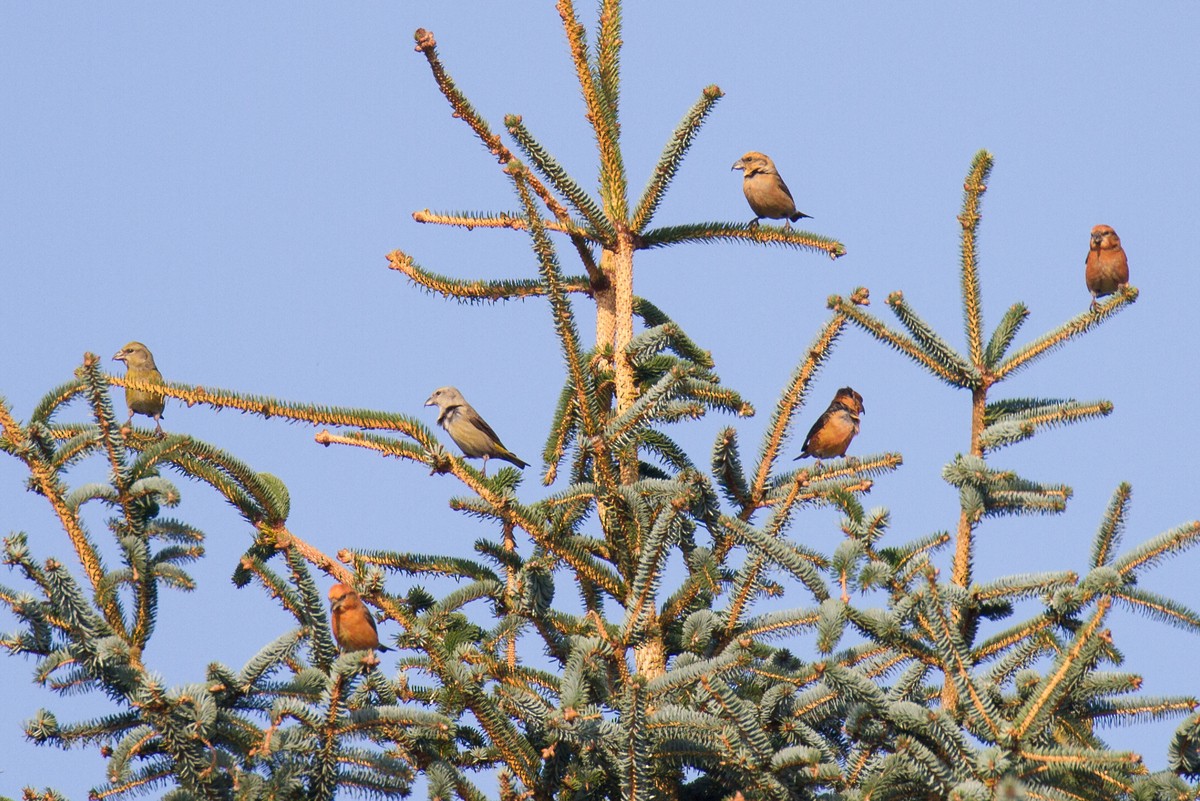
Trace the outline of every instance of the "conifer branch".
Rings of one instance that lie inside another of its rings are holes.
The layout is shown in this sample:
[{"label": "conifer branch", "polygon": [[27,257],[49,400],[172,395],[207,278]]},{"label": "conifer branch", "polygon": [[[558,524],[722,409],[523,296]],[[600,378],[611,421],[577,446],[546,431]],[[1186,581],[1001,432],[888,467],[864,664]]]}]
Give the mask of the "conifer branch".
[{"label": "conifer branch", "polygon": [[993,743],[999,738],[1001,731],[1000,725],[1002,718],[992,701],[977,685],[971,673],[972,664],[969,651],[953,615],[949,613],[940,597],[940,587],[931,576],[928,582],[928,597],[922,605],[925,610],[926,628],[939,647],[941,667],[960,700],[965,700],[968,713],[979,732],[986,732]]},{"label": "conifer branch", "polygon": [[1142,568],[1153,565],[1169,554],[1182,552],[1200,542],[1200,521],[1192,521],[1157,536],[1137,547],[1128,553],[1113,560],[1111,564],[1126,580],[1134,578],[1140,573]]},{"label": "conifer branch", "polygon": [[751,227],[743,223],[710,222],[661,227],[644,232],[636,240],[637,249],[651,249],[685,243],[708,243],[724,241],[740,241],[822,252],[835,259],[846,254],[845,246],[836,240],[816,234],[766,225]]},{"label": "conifer branch", "polygon": [[675,130],[662,153],[634,213],[630,226],[633,231],[641,232],[653,217],[664,195],[705,120],[724,93],[716,85],[710,85],[703,90],[701,97],[686,114]]},{"label": "conifer branch", "polygon": [[1004,414],[996,414],[990,406],[985,414],[988,423],[981,433],[979,444],[985,453],[1032,437],[1038,430],[1072,423],[1087,419],[1106,416],[1112,412],[1114,406],[1108,401],[1080,402],[1070,400],[1047,402],[1025,410]]},{"label": "conifer branch", "polygon": [[890,294],[885,302],[927,355],[941,364],[948,371],[960,376],[961,386],[972,388],[981,385],[983,378],[976,366],[962,357],[906,303],[901,292],[897,291]]},{"label": "conifer branch", "polygon": [[[30,424],[49,425],[54,414],[61,408],[83,392],[85,388],[85,382],[78,377],[53,389],[41,398],[30,414]],[[4,400],[0,398],[0,404]]]},{"label": "conifer branch", "polygon": [[572,310],[563,290],[562,279],[554,249],[545,234],[528,193],[528,171],[516,163],[511,172],[530,224],[530,231],[543,279],[548,287],[556,332],[562,345],[570,382],[575,389],[575,402],[582,426],[582,432],[594,446],[595,454],[592,463],[599,481],[610,495],[615,495],[616,479],[611,468],[607,443],[602,436],[602,426],[594,395],[588,391],[589,381],[583,350],[580,344]]},{"label": "conifer branch", "polygon": [[145,391],[150,391],[181,400],[190,407],[198,404],[219,410],[228,408],[250,413],[267,418],[278,417],[291,421],[312,424],[396,431],[412,438],[425,449],[432,449],[437,440],[428,428],[413,418],[403,415],[361,409],[305,404],[256,395],[243,395],[233,391],[171,382],[157,383],[109,375],[104,378],[110,385]]},{"label": "conifer branch", "polygon": [[620,58],[621,49],[623,42],[621,36],[622,22],[620,0],[601,0],[597,30],[597,73],[599,89],[612,112],[613,120],[619,120]]},{"label": "conifer branch", "polygon": [[33,453],[25,430],[17,424],[6,404],[0,403],[0,426],[4,439],[13,446],[15,456],[23,461],[30,472],[32,484],[42,496],[46,498],[68,537],[107,622],[116,631],[124,631],[124,620],[116,597],[104,591],[106,571],[98,550],[78,517],[64,500],[66,489],[57,474],[42,460]]},{"label": "conifer branch", "polygon": [[1125,605],[1131,609],[1142,612],[1155,619],[1193,633],[1200,633],[1200,614],[1170,599],[1148,591],[1128,586],[1113,594],[1114,600]]},{"label": "conifer branch", "polygon": [[964,317],[970,361],[979,369],[984,365],[982,341],[983,325],[981,306],[981,292],[976,243],[981,216],[980,209],[982,198],[987,189],[986,182],[994,164],[994,159],[985,149],[975,155],[964,184],[964,195],[962,211],[958,218],[963,228],[961,247],[961,265]]},{"label": "conifer branch", "polygon": [[[617,109],[598,84],[598,77],[592,66],[583,25],[579,22],[572,0],[558,0],[556,7],[563,23],[576,73],[587,112],[586,117],[593,127],[600,161],[601,194],[606,215],[612,220],[626,221],[628,215],[626,177],[619,141],[619,128],[616,117]],[[619,48],[619,43],[613,42],[605,45]]]},{"label": "conifer branch", "polygon": [[[496,281],[455,279],[430,272],[421,267],[408,255],[396,250],[388,255],[389,268],[405,274],[415,285],[434,293],[463,303],[488,302],[546,296],[549,292],[544,282],[533,280],[508,280]],[[590,294],[592,290],[589,280],[585,277],[576,276],[564,278],[564,292]],[[522,221],[522,228],[526,227]]]},{"label": "conifer branch", "polygon": [[1129,483],[1123,481],[1115,491],[1103,518],[1092,548],[1090,567],[1097,567],[1109,564],[1115,549],[1119,544],[1124,528],[1133,489]]},{"label": "conifer branch", "polygon": [[1020,740],[1041,723],[1069,688],[1069,681],[1078,677],[1088,661],[1094,659],[1105,644],[1112,642],[1108,633],[1099,631],[1111,605],[1111,598],[1102,597],[1090,619],[1076,631],[1072,642],[1067,649],[1061,652],[1052,672],[1045,676],[1012,720],[1012,735]]},{"label": "conifer branch", "polygon": [[[436,52],[436,42],[432,32],[419,28],[414,34],[415,50],[422,53],[426,58],[438,87],[453,109],[453,116],[464,121],[501,165],[507,165],[516,158],[503,143],[502,139],[491,131],[486,122],[478,114],[445,70]],[[562,206],[536,177],[530,176],[529,186],[560,222],[566,212]]]},{"label": "conifer branch", "polygon": [[[424,224],[433,224],[463,228],[470,232],[476,228],[487,229],[509,229],[519,231],[528,231],[528,225],[524,218],[517,213],[461,212],[454,213],[434,212],[427,208],[412,213],[413,221]],[[599,241],[593,233],[577,225],[568,217],[565,223],[558,220],[542,220],[547,230],[559,232],[589,240]]]},{"label": "conifer branch", "polygon": [[[586,237],[610,249],[615,246],[616,232],[600,207],[549,152],[533,136],[524,124],[521,115],[509,114],[505,119],[505,125],[510,134],[525,153],[534,167],[541,172],[591,228],[590,232],[576,227],[568,233]],[[547,224],[546,230],[556,230],[555,226]],[[517,217],[523,223],[522,227],[527,227],[522,217]]]},{"label": "conifer branch", "polygon": [[828,358],[845,324],[846,314],[836,311],[829,321],[817,334],[803,359],[794,371],[780,398],[769,422],[758,462],[749,491],[750,504],[743,506],[738,517],[748,520],[754,508],[764,496],[773,467],[786,440],[794,415],[806,398],[809,384],[821,366]]},{"label": "conifer branch", "polygon": [[1112,298],[1100,304],[1096,310],[1083,312],[1058,328],[1021,348],[996,368],[993,372],[996,381],[1002,380],[1040,357],[1089,331],[1136,301],[1138,296],[1138,289],[1131,287],[1115,294]]},{"label": "conifer branch", "polygon": [[983,357],[984,368],[993,369],[1007,351],[1020,328],[1028,317],[1029,311],[1023,304],[1018,302],[1008,309],[993,333],[985,349]]},{"label": "conifer branch", "polygon": [[925,368],[935,376],[953,387],[970,387],[969,377],[949,368],[931,356],[912,339],[892,329],[876,317],[858,308],[852,299],[848,301],[840,296],[834,295],[828,299],[828,307],[836,312],[840,312],[865,331],[880,341],[907,356]]}]

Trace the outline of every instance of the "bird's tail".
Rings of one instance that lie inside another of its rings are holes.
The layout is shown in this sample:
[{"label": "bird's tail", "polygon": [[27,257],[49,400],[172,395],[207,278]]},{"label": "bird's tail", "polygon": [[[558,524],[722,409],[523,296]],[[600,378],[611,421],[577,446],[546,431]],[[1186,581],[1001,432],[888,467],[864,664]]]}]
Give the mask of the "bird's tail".
[{"label": "bird's tail", "polygon": [[798,211],[789,217],[790,222],[795,222],[802,218],[812,218],[812,216]]},{"label": "bird's tail", "polygon": [[528,467],[528,463],[522,460],[510,451],[504,449],[503,453],[497,455],[497,457],[506,460],[521,469]]}]

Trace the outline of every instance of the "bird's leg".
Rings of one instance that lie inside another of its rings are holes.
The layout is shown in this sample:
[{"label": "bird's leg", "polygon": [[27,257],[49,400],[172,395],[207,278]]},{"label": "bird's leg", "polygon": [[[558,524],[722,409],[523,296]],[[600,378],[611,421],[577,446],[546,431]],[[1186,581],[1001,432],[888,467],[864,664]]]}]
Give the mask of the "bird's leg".
[{"label": "bird's leg", "polygon": [[165,433],[161,426],[160,416],[156,414],[154,418],[156,423],[156,436],[160,438],[165,437]]},{"label": "bird's leg", "polygon": [[482,470],[482,474],[485,479],[487,475],[486,473],[486,469],[489,456],[485,455],[481,458],[483,459]]},{"label": "bird's leg", "polygon": [[1093,293],[1091,302],[1090,307],[1091,310],[1094,314],[1097,310],[1098,306],[1097,297],[1095,293]]},{"label": "bird's leg", "polygon": [[786,220],[785,221],[784,229],[790,231],[791,229],[791,223],[790,219]]},{"label": "bird's leg", "polygon": [[757,229],[759,226],[759,221],[761,218],[757,217],[748,223],[748,228],[753,229]]}]

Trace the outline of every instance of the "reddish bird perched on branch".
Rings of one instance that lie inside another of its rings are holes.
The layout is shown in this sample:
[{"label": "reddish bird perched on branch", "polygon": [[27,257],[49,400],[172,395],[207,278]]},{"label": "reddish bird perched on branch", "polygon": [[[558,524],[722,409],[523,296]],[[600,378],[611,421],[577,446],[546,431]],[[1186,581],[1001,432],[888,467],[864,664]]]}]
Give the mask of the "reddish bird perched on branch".
[{"label": "reddish bird perched on branch", "polygon": [[[157,368],[152,354],[145,345],[137,341],[131,341],[115,354],[111,359],[126,363],[126,378],[138,381],[162,383],[163,377]],[[126,388],[125,398],[129,413],[126,425],[130,424],[135,413],[141,414],[154,418],[156,425],[156,434],[162,436],[161,420],[165,405],[165,397],[157,393]]]},{"label": "reddish bird perched on branch", "polygon": [[785,227],[790,229],[790,223],[811,216],[797,210],[792,196],[787,186],[779,175],[771,158],[760,152],[752,151],[747,153],[733,165],[732,170],[743,170],[743,191],[750,206],[757,217],[748,224],[754,228],[762,218],[779,219],[786,219]]},{"label": "reddish bird perched on branch", "polygon": [[819,459],[843,456],[860,428],[859,416],[865,412],[862,396],[850,387],[844,387],[839,389],[830,405],[811,428],[804,442],[801,454],[796,459],[813,456]]},{"label": "reddish bird perched on branch", "polygon": [[343,652],[366,650],[388,651],[393,650],[380,644],[375,621],[370,612],[362,602],[357,592],[345,584],[338,583],[331,588],[328,595],[331,605],[331,624],[332,632],[339,646]]},{"label": "reddish bird perched on branch", "polygon": [[1089,252],[1085,262],[1085,278],[1087,286],[1092,295],[1091,308],[1094,312],[1097,306],[1097,298],[1111,294],[1125,288],[1129,280],[1129,270],[1127,258],[1118,236],[1113,228],[1107,225],[1097,225],[1091,231]]}]

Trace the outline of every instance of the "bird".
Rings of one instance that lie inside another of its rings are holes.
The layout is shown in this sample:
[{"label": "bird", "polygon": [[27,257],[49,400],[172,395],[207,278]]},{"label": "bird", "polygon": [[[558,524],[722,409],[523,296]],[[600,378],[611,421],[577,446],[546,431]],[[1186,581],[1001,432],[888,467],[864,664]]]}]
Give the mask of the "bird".
[{"label": "bird", "polygon": [[328,595],[331,605],[331,626],[333,635],[343,652],[370,650],[389,651],[393,649],[380,644],[375,621],[355,590],[343,583],[337,583],[330,590]]},{"label": "bird", "polygon": [[1129,280],[1129,268],[1126,254],[1114,229],[1107,225],[1097,225],[1091,229],[1089,251],[1085,263],[1085,279],[1092,296],[1091,308],[1094,312],[1097,307],[1097,298],[1108,295],[1125,288]]},{"label": "bird", "polygon": [[[163,377],[156,366],[153,355],[145,345],[137,341],[131,341],[113,356],[112,360],[124,362],[126,366],[126,379],[162,383]],[[125,388],[125,399],[130,413],[126,425],[131,424],[134,413],[142,414],[153,418],[156,423],[156,435],[163,436],[161,420],[165,406],[165,396],[154,392]]]},{"label": "bird", "polygon": [[796,459],[813,456],[818,459],[844,456],[853,438],[860,432],[860,415],[865,413],[862,396],[849,386],[838,389],[833,400],[809,431],[804,442],[801,454]]},{"label": "bird", "polygon": [[787,186],[779,175],[771,158],[757,151],[749,151],[733,164],[732,169],[744,171],[743,188],[746,199],[757,217],[748,224],[752,227],[757,227],[761,218],[786,219],[785,227],[790,229],[791,223],[812,216],[796,210],[795,202]]},{"label": "bird", "polygon": [[504,447],[494,431],[465,399],[459,390],[452,386],[445,386],[434,391],[424,405],[439,407],[438,424],[442,426],[467,457],[483,459],[483,475],[486,476],[487,460],[492,457],[503,459],[522,469],[529,465]]}]

